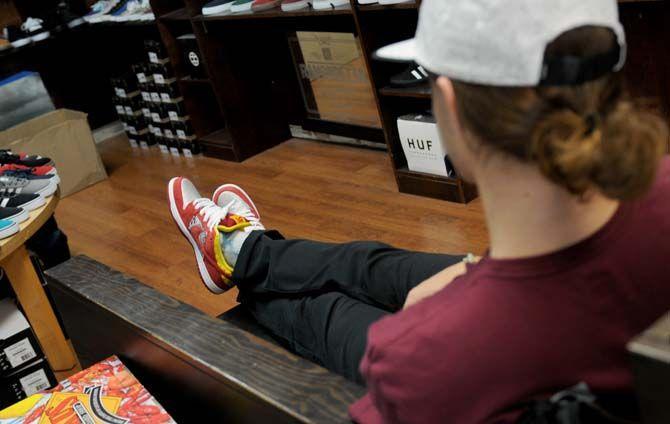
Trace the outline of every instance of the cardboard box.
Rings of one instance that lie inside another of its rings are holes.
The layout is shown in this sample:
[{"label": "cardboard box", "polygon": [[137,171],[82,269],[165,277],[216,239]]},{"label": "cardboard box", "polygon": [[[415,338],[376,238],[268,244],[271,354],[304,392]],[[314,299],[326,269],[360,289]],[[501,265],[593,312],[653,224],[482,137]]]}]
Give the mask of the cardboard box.
[{"label": "cardboard box", "polygon": [[11,299],[5,299],[0,302],[0,376],[6,376],[21,367],[31,362],[34,362],[43,356],[40,346],[30,327],[29,323]]},{"label": "cardboard box", "polygon": [[16,152],[24,152],[49,157],[55,162],[61,181],[60,185],[61,195],[65,196],[69,195],[107,178],[106,172],[96,147],[85,113],[64,109],[59,109],[24,122],[0,133],[0,148],[9,148]]},{"label": "cardboard box", "polygon": [[64,380],[56,387],[48,392],[42,392],[0,411],[0,424],[50,424],[74,422],[92,424],[115,423],[142,423],[171,424],[176,423],[155,398],[146,390],[117,357],[113,356]]},{"label": "cardboard box", "polygon": [[38,360],[19,369],[7,376],[0,378],[0,407],[4,408],[14,403],[41,391],[54,387],[57,383],[54,375],[48,363],[43,357]]},{"label": "cardboard box", "polygon": [[407,162],[409,170],[450,177],[454,177],[453,169],[448,169],[445,160],[447,153],[442,144],[434,118],[426,114],[412,114],[402,116],[397,119],[397,124],[401,143]]}]

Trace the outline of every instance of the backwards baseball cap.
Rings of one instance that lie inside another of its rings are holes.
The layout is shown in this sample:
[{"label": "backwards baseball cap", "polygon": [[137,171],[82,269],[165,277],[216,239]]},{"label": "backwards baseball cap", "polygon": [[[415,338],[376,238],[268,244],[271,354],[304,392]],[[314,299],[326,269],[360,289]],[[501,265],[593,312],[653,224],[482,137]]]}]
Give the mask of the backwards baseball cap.
[{"label": "backwards baseball cap", "polygon": [[[415,61],[430,72],[466,82],[498,86],[526,86],[578,84],[595,79],[609,72],[620,70],[625,62],[626,48],[624,31],[618,17],[618,5],[616,0],[553,0],[549,1],[529,0],[422,0],[415,38],[386,46],[374,52],[376,59],[405,62]],[[563,33],[584,26],[597,26],[611,29],[617,37],[618,45],[610,51],[588,57],[580,57],[567,55],[551,57],[545,54],[546,46]]]}]

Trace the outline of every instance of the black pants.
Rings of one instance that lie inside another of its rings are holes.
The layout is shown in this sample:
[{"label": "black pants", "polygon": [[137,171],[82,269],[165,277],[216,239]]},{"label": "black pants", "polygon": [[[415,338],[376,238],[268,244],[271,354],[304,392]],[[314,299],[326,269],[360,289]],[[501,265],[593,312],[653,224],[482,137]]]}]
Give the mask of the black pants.
[{"label": "black pants", "polygon": [[375,321],[402,308],[409,291],[425,279],[462,260],[462,256],[453,256],[403,251],[378,242],[355,242],[343,244],[331,244],[302,240],[285,240],[277,231],[264,232],[258,231],[252,233],[244,243],[236,264],[233,278],[240,290],[239,300],[259,322],[296,353],[354,381],[363,382],[358,369],[365,349],[368,328]]}]

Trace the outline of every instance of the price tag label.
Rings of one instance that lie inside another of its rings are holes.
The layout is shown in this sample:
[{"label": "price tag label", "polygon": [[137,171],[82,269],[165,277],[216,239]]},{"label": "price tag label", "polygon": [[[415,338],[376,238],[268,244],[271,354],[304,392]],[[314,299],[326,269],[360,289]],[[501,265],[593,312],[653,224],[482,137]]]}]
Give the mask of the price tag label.
[{"label": "price tag label", "polygon": [[162,122],[161,121],[160,115],[158,113],[154,112],[151,113],[151,118],[153,122],[158,123]]},{"label": "price tag label", "polygon": [[166,145],[161,144],[160,146],[159,144],[160,151],[165,154],[168,154],[169,152],[169,151]]},{"label": "price tag label", "polygon": [[161,101],[160,94],[157,92],[151,92],[151,101],[155,102],[156,103],[161,103]]},{"label": "price tag label", "polygon": [[142,91],[141,94],[143,101],[147,102],[151,102],[152,101],[151,94],[148,92]]},{"label": "price tag label", "polygon": [[5,356],[13,369],[36,357],[37,355],[30,342],[28,338],[25,338],[18,342],[11,345],[4,349]]},{"label": "price tag label", "polygon": [[149,146],[146,141],[141,141],[140,143],[140,147],[143,149],[149,149]]},{"label": "price tag label", "polygon": [[169,94],[167,93],[161,93],[161,98],[164,103],[171,103],[172,100]]},{"label": "price tag label", "polygon": [[116,110],[117,114],[121,115],[125,114],[125,110],[123,106],[119,105],[115,105]]},{"label": "price tag label", "polygon": [[132,126],[128,126],[127,131],[128,132],[133,135],[137,135],[137,133],[136,128]]},{"label": "price tag label", "polygon": [[43,369],[40,369],[20,379],[19,380],[24,392],[25,392],[26,396],[30,396],[38,392],[49,388],[50,384],[48,379]]},{"label": "price tag label", "polygon": [[186,139],[186,135],[184,131],[180,129],[177,129],[176,132],[179,139]]},{"label": "price tag label", "polygon": [[150,62],[155,63],[159,63],[158,57],[156,53],[154,52],[148,52],[148,54]]},{"label": "price tag label", "polygon": [[173,121],[177,121],[179,120],[179,116],[177,112],[175,111],[168,111],[168,115],[170,120]]},{"label": "price tag label", "polygon": [[170,150],[170,151],[173,156],[180,156],[179,149],[175,147],[171,147]]},{"label": "price tag label", "polygon": [[133,108],[129,106],[125,106],[125,113],[128,115],[133,115],[134,113]]},{"label": "price tag label", "polygon": [[163,130],[164,136],[167,138],[173,139],[174,137],[174,135],[171,129],[167,128]]},{"label": "price tag label", "polygon": [[157,84],[165,84],[165,80],[163,75],[161,74],[153,74],[154,80]]},{"label": "price tag label", "polygon": [[142,108],[142,112],[143,116],[147,118],[151,118],[151,112],[149,108]]},{"label": "price tag label", "polygon": [[154,129],[153,134],[160,137],[161,135],[162,137],[162,133],[161,128],[157,127],[154,127]]},{"label": "price tag label", "polygon": [[183,148],[182,151],[185,157],[190,158],[194,157],[193,156],[191,150],[189,149]]},{"label": "price tag label", "polygon": [[129,142],[130,146],[134,148],[137,148],[138,146],[138,144],[136,140],[131,138],[130,137]]},{"label": "price tag label", "polygon": [[146,83],[147,81],[146,75],[143,73],[137,73],[136,76],[139,83]]}]

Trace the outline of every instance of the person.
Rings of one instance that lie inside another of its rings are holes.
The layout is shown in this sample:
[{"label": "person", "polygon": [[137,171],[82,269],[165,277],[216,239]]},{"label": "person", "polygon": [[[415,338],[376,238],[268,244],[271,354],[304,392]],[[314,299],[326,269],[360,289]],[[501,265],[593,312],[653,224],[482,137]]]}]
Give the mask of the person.
[{"label": "person", "polygon": [[241,302],[259,322],[299,354],[366,386],[369,393],[349,409],[354,421],[362,423],[495,423],[516,421],[528,403],[582,382],[604,398],[632,395],[633,382],[624,345],[670,309],[670,285],[664,268],[670,253],[670,160],[663,158],[668,133],[662,120],[634,107],[623,93],[620,74],[627,47],[615,0],[498,1],[494,0],[423,0],[415,39],[378,50],[377,59],[414,60],[431,73],[433,108],[443,143],[460,176],[478,186],[490,235],[490,249],[481,260],[462,261],[464,257],[403,251],[378,242],[354,242],[341,245],[288,239],[263,227],[258,210],[247,193],[231,183],[219,187],[211,200],[203,198],[183,176],[171,179],[168,190],[173,218],[192,245],[204,283],[216,293],[237,285]]}]

